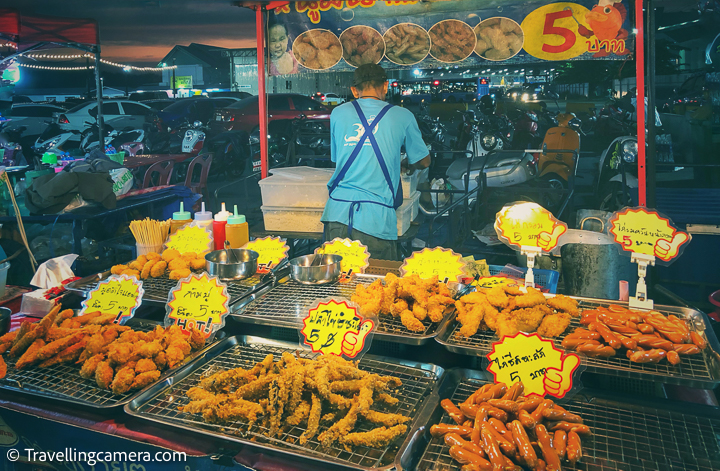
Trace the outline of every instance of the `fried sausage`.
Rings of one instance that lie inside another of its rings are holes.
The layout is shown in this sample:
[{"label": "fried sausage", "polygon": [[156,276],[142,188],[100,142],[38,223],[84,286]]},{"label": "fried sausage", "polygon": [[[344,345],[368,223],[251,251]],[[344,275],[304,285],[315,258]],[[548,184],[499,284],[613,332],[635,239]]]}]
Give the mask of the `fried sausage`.
[{"label": "fried sausage", "polygon": [[563,430],[566,432],[574,431],[580,435],[591,435],[591,429],[586,425],[567,422],[564,421],[560,422],[554,423],[547,425],[551,431]]},{"label": "fried sausage", "polygon": [[466,399],[463,403],[468,405],[475,404],[475,399],[483,395],[488,391],[495,385],[492,383],[488,383],[481,387]]},{"label": "fried sausage", "polygon": [[518,404],[513,400],[491,399],[486,402],[491,405],[508,413],[516,413],[518,410]]},{"label": "fried sausage", "polygon": [[681,359],[679,355],[676,351],[670,349],[667,353],[667,360],[673,365],[677,365],[681,363]]},{"label": "fried sausage", "polygon": [[526,410],[520,409],[518,413],[518,419],[525,428],[529,430],[533,430],[536,425],[536,421]]},{"label": "fried sausage", "polygon": [[524,402],[519,403],[519,410],[523,410],[529,413],[534,411],[543,401],[543,397],[535,395],[529,396],[531,397],[526,397]]},{"label": "fried sausage", "polygon": [[501,398],[501,400],[515,401],[521,396],[524,391],[524,386],[522,382],[518,382],[513,384]]},{"label": "fried sausage", "polygon": [[491,418],[487,420],[498,432],[504,436],[507,432],[508,430],[503,422],[499,421],[500,420],[493,418]]},{"label": "fried sausage", "polygon": [[577,423],[582,424],[584,420],[580,416],[563,410],[549,409],[550,408],[543,410],[542,414],[545,419],[556,421],[561,421],[573,423]]},{"label": "fried sausage", "polygon": [[591,357],[611,357],[615,355],[616,351],[615,349],[609,346],[583,344],[577,347],[576,351],[584,354]]},{"label": "fried sausage", "polygon": [[552,407],[554,403],[550,400],[543,400],[541,404],[536,408],[534,412],[530,414],[535,421],[537,423],[541,422],[543,418],[543,411],[547,409]]},{"label": "fried sausage", "polygon": [[482,406],[486,406],[488,416],[496,418],[504,423],[508,421],[508,414],[504,411],[485,402],[480,405]]},{"label": "fried sausage", "polygon": [[445,434],[444,443],[448,446],[460,446],[465,449],[483,458],[485,457],[485,454],[481,447],[463,439],[463,438],[458,435],[453,433]]},{"label": "fried sausage", "polygon": [[648,335],[653,333],[654,332],[654,328],[649,324],[645,323],[641,323],[636,326],[638,326],[638,330],[643,334],[647,334]]},{"label": "fried sausage", "polygon": [[554,432],[553,443],[553,448],[557,451],[558,457],[562,460],[564,459],[566,454],[567,440],[567,433],[563,430],[559,429]]},{"label": "fried sausage", "polygon": [[484,423],[481,430],[482,447],[494,468],[501,469],[505,465],[505,460],[500,450],[499,444],[490,430],[491,427],[489,423]]},{"label": "fried sausage", "polygon": [[550,440],[550,436],[544,425],[538,424],[535,429],[535,433],[537,437],[539,445],[542,451],[544,460],[549,471],[560,471],[561,467],[559,456],[551,444]]},{"label": "fried sausage", "polygon": [[463,402],[459,404],[459,408],[464,415],[469,418],[474,418],[480,406],[476,404],[472,404]]},{"label": "fried sausage", "polygon": [[638,345],[643,347],[667,350],[671,350],[673,347],[672,343],[668,340],[660,339],[655,337],[651,335],[643,335],[635,338]]},{"label": "fried sausage", "polygon": [[487,465],[479,463],[473,462],[465,464],[461,467],[461,471],[492,471],[493,467],[491,463],[486,460],[484,460]]},{"label": "fried sausage", "polygon": [[522,423],[518,420],[509,423],[509,427],[513,435],[513,438],[520,455],[527,466],[533,469],[537,464],[537,456],[531,444],[528,436]]},{"label": "fried sausage", "polygon": [[442,436],[448,433],[455,433],[459,435],[464,438],[469,438],[471,435],[473,429],[471,428],[457,425],[447,424],[436,424],[431,426],[430,432],[433,437],[437,437]]},{"label": "fried sausage", "polygon": [[476,462],[476,463],[487,462],[484,458],[476,454],[469,451],[458,445],[455,445],[450,447],[449,453],[451,457],[457,461],[462,464],[466,464]]},{"label": "fried sausage", "polygon": [[586,344],[591,345],[601,345],[600,341],[578,338],[570,338],[566,337],[561,343],[561,345],[564,349],[569,350],[576,349],[578,346]]},{"label": "fried sausage", "polygon": [[581,443],[580,439],[578,435],[575,431],[569,431],[567,438],[567,458],[570,463],[574,466],[576,462],[582,458],[582,452]]},{"label": "fried sausage", "polygon": [[625,335],[636,335],[641,333],[637,329],[631,328],[626,325],[607,323],[608,328],[614,332],[619,333]]},{"label": "fried sausage", "polygon": [[599,333],[585,329],[581,328],[576,328],[573,332],[567,335],[566,338],[582,338],[590,340],[600,340],[601,337]]},{"label": "fried sausage", "polygon": [[615,350],[619,349],[623,346],[620,341],[616,335],[609,329],[609,327],[601,322],[594,322],[589,325],[590,330],[598,332],[603,338],[607,344],[611,346]]},{"label": "fried sausage", "polygon": [[660,349],[651,349],[653,350],[641,351],[637,351],[632,353],[629,357],[630,361],[637,363],[657,363],[667,356],[667,351]]},{"label": "fried sausage", "polygon": [[440,404],[441,406],[450,416],[458,425],[461,425],[465,422],[466,418],[465,416],[450,399],[443,399]]},{"label": "fried sausage", "polygon": [[700,353],[700,349],[697,345],[693,344],[673,344],[671,349],[681,355],[691,355]]},{"label": "fried sausage", "polygon": [[474,424],[470,438],[472,443],[479,446],[481,438],[480,433],[483,422],[484,424],[487,420],[487,406],[480,406],[477,413],[475,417]]},{"label": "fried sausage", "polygon": [[692,331],[694,332],[690,332],[690,338],[693,344],[697,346],[700,350],[704,350],[707,346],[707,342],[703,339],[701,335],[696,332]]}]

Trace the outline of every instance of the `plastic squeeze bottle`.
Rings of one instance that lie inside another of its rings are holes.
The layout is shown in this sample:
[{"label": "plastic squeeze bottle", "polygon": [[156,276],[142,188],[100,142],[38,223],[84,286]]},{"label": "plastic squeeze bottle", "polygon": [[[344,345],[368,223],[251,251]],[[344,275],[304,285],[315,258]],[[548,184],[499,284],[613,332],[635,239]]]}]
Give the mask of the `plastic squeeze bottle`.
[{"label": "plastic squeeze bottle", "polygon": [[201,211],[196,212],[194,216],[194,220],[198,226],[205,228],[209,227],[212,232],[212,227],[210,227],[213,222],[213,217],[211,212],[205,210],[205,204],[203,201],[201,204]]},{"label": "plastic squeeze bottle", "polygon": [[170,230],[170,234],[175,233],[178,229],[186,224],[191,223],[192,221],[191,213],[188,211],[184,211],[184,204],[181,200],[180,205],[180,209],[178,212],[174,212],[172,217]]},{"label": "plastic squeeze bottle", "polygon": [[213,223],[213,235],[215,246],[215,250],[220,250],[224,249],[224,245],[226,238],[226,227],[228,218],[231,214],[227,211],[225,207],[225,203],[222,203],[222,210],[215,215]]},{"label": "plastic squeeze bottle", "polygon": [[240,248],[249,242],[249,227],[244,215],[238,215],[236,204],[234,207],[234,214],[228,218],[227,225],[225,229],[226,237],[230,244],[230,247],[234,249]]}]

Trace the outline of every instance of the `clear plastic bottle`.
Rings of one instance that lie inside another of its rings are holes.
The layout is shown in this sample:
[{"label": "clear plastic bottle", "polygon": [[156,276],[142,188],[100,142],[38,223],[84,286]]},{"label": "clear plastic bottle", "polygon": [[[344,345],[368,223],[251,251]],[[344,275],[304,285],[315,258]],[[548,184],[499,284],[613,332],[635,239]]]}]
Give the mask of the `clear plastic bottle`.
[{"label": "clear plastic bottle", "polygon": [[213,217],[211,212],[205,210],[205,204],[203,201],[201,204],[201,211],[196,212],[194,216],[194,221],[200,226],[205,228],[209,227],[212,233],[212,229]]}]

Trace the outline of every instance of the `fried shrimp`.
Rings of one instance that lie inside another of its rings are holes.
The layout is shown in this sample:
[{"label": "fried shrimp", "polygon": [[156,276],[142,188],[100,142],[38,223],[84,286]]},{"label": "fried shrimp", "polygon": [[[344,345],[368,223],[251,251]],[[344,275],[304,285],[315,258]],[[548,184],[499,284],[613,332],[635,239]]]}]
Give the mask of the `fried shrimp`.
[{"label": "fried shrimp", "polygon": [[407,329],[413,332],[420,332],[424,331],[425,327],[421,321],[417,319],[413,312],[408,310],[405,310],[400,313],[401,322]]},{"label": "fried shrimp", "polygon": [[365,446],[375,448],[385,448],[396,438],[406,433],[408,429],[406,425],[401,424],[389,428],[381,427],[365,432],[350,433],[341,438],[340,440],[347,450],[350,451],[349,445],[358,446]]}]

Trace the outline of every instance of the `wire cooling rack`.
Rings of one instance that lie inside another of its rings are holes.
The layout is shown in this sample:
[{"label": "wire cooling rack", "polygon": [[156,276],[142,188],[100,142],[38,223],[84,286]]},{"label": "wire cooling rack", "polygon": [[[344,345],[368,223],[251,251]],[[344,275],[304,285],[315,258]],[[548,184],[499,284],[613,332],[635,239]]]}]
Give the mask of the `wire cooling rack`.
[{"label": "wire cooling rack", "polygon": [[[707,418],[656,408],[630,405],[596,399],[577,398],[562,404],[567,410],[580,415],[593,432],[591,437],[581,437],[583,457],[575,468],[563,461],[563,470],[576,469],[590,471],[638,471],[679,470],[711,471],[720,469],[720,419]],[[433,471],[457,469],[459,465],[449,456],[449,447],[444,444],[442,438],[438,437],[430,440],[419,460],[416,471]],[[452,394],[451,399],[454,403],[462,402],[486,382],[481,380],[462,378]],[[444,411],[440,422],[455,423]]]},{"label": "wire cooling rack", "polygon": [[[155,278],[149,278],[142,280],[144,292],[143,300],[160,303],[167,303],[169,292],[177,286],[178,281],[169,279],[168,275],[166,274],[161,277]],[[251,291],[257,285],[261,282],[260,274],[243,280],[226,282],[230,299],[229,303],[233,304]],[[67,289],[86,295],[92,290],[96,288],[99,282],[106,279],[111,275],[109,271],[99,274],[87,277],[68,284]]]},{"label": "wire cooling rack", "polygon": [[[185,429],[215,436],[219,435],[230,440],[263,448],[270,448],[293,455],[317,459],[325,462],[338,463],[357,469],[380,469],[391,468],[404,437],[399,437],[385,449],[361,446],[354,447],[350,453],[339,444],[324,448],[317,440],[318,435],[327,429],[328,425],[321,425],[317,435],[305,445],[300,445],[297,440],[305,430],[301,425],[284,429],[278,437],[271,439],[263,434],[268,430],[257,422],[250,429],[247,423],[240,421],[218,425],[204,422],[201,415],[181,412],[181,408],[190,402],[185,393],[192,387],[197,385],[202,378],[220,371],[241,367],[249,369],[272,353],[276,360],[286,351],[296,352],[297,348],[290,343],[273,341],[250,337],[233,337],[224,340],[212,350],[218,354],[201,360],[170,378],[164,383],[142,393],[124,408],[131,415]],[[400,400],[397,404],[390,406],[373,405],[373,409],[415,417],[441,375],[442,370],[430,365],[404,364],[399,360],[376,359],[367,354],[358,366],[363,370],[382,375],[390,375],[400,378],[403,385],[391,394]],[[360,420],[354,431],[367,431],[373,429],[376,425]],[[318,355],[303,350],[300,355],[306,358],[313,358]],[[410,431],[412,422],[407,425]]]},{"label": "wire cooling rack", "polygon": [[[236,319],[243,322],[254,323],[283,327],[297,327],[301,318],[305,316],[316,301],[323,298],[332,297],[344,298],[350,300],[358,284],[368,285],[381,277],[357,275],[347,282],[340,282],[322,285],[307,285],[298,283],[292,280],[279,284],[234,314]],[[419,345],[428,341],[434,337],[447,319],[447,314],[444,320],[439,323],[432,323],[429,319],[423,320],[424,330],[420,332],[409,331],[402,323],[399,317],[383,315],[379,317],[379,324],[375,333],[376,338],[394,341],[400,343]]]},{"label": "wire cooling rack", "polygon": [[[623,355],[606,358],[583,357],[583,365],[587,366],[587,371],[644,380],[654,380],[693,387],[712,388],[720,382],[720,364],[714,347],[717,343],[713,331],[704,322],[701,313],[692,309],[680,308],[663,309],[658,307],[656,310],[665,314],[673,314],[686,319],[692,329],[709,339],[709,347],[697,355],[684,355],[680,364],[675,366],[665,361],[657,364],[649,363],[643,364],[631,362]],[[482,356],[492,352],[492,344],[500,341],[493,331],[479,331],[471,337],[464,337],[458,334],[461,326],[454,318],[449,319],[447,329],[435,339],[453,353]],[[560,349],[562,340],[577,327],[582,327],[578,318],[573,318],[570,325],[562,335],[553,340]],[[579,299],[580,309],[592,309],[602,306],[607,306],[609,302],[601,302],[597,300]]]}]

